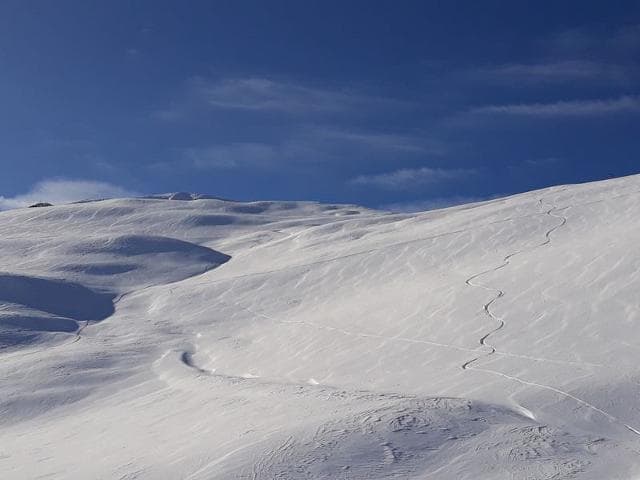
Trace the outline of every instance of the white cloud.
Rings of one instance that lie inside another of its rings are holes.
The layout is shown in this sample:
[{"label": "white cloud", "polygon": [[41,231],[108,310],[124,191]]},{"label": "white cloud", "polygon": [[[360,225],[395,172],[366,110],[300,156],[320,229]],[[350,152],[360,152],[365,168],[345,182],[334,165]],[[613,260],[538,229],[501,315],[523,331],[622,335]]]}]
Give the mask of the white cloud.
[{"label": "white cloud", "polygon": [[26,193],[12,197],[6,197],[0,196],[0,210],[24,207],[37,202],[45,202],[55,204],[63,204],[83,200],[123,197],[131,197],[137,194],[118,186],[105,182],[85,180],[61,179],[49,179],[37,183]]},{"label": "white cloud", "polygon": [[475,174],[475,170],[469,169],[448,169],[423,167],[415,169],[402,169],[391,172],[381,174],[363,175],[356,177],[349,182],[353,185],[374,187],[389,190],[406,190],[462,178]]},{"label": "white cloud", "polygon": [[581,100],[571,101],[562,101],[551,103],[539,103],[496,105],[484,106],[472,109],[468,112],[472,114],[507,115],[516,116],[549,117],[571,116],[576,117],[593,116],[623,113],[640,113],[640,97],[636,96],[623,96],[616,99]]}]

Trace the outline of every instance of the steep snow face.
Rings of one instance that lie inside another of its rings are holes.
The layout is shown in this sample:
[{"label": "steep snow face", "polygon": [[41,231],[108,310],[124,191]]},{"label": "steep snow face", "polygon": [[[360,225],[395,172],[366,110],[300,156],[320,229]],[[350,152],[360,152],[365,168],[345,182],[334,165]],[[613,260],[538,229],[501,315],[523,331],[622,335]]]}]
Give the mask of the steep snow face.
[{"label": "steep snow face", "polygon": [[326,479],[419,478],[458,479],[638,478],[640,474],[640,374],[638,370],[640,306],[640,176],[589,184],[557,187],[492,201],[418,214],[390,214],[349,206],[296,202],[239,203],[184,193],[141,199],[112,200],[0,213],[0,477],[5,478],[251,478]]}]

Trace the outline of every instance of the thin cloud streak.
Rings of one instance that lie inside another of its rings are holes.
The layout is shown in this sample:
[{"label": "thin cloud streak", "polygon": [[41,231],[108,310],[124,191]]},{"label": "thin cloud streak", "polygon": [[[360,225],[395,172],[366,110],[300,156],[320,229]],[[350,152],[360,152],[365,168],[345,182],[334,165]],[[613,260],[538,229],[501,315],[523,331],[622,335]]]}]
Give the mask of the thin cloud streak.
[{"label": "thin cloud streak", "polygon": [[373,110],[389,108],[404,108],[412,106],[407,102],[391,98],[379,97],[352,90],[313,87],[299,83],[275,80],[269,78],[257,77],[211,79],[196,77],[187,81],[186,98],[164,109],[152,112],[152,117],[163,121],[173,121],[188,118],[190,113],[197,110],[234,110],[249,113],[283,113],[296,116],[315,116],[333,114],[356,114],[364,110]]},{"label": "thin cloud streak", "polygon": [[592,84],[600,83],[624,85],[632,82],[640,76],[639,68],[635,65],[615,64],[586,60],[565,60],[561,61],[526,64],[509,64],[492,67],[482,68],[471,73],[473,77],[484,79],[496,83],[507,83],[515,81],[529,85],[538,84],[579,82]]},{"label": "thin cloud streak", "polygon": [[640,113],[640,96],[623,96],[616,99],[581,100],[571,101],[561,101],[553,103],[539,103],[496,105],[484,106],[472,109],[468,113],[472,115],[503,115],[537,117],[582,117],[617,114],[622,113]]},{"label": "thin cloud streak", "polygon": [[227,79],[212,83],[202,79],[195,80],[195,87],[203,100],[212,108],[264,111],[282,111],[292,113],[309,112],[342,111],[353,101],[353,97],[343,93],[306,87],[289,83],[278,82],[263,78],[242,78],[238,79]]},{"label": "thin cloud streak", "polygon": [[444,155],[447,151],[447,146],[442,142],[424,135],[411,135],[380,133],[364,132],[349,130],[327,129],[313,129],[309,131],[309,135],[319,139],[323,139],[361,146],[365,148],[408,153],[439,155]]},{"label": "thin cloud streak", "polygon": [[319,128],[301,128],[293,132],[285,139],[271,143],[257,142],[239,142],[227,144],[213,144],[183,149],[180,153],[180,161],[186,161],[189,165],[201,169],[229,170],[244,168],[254,168],[267,169],[280,168],[285,164],[289,165],[311,163],[321,164],[347,160],[358,163],[361,159],[384,158],[391,156],[395,159],[402,158],[417,158],[425,155],[438,156],[446,154],[446,146],[442,143],[424,136],[377,133],[335,129],[318,127]]}]

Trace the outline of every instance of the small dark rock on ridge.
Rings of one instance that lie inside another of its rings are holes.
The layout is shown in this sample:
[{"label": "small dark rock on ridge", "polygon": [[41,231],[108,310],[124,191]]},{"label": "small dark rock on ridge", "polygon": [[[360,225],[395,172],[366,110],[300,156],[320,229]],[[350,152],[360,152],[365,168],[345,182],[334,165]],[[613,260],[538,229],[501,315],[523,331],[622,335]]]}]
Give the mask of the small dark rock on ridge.
[{"label": "small dark rock on ridge", "polygon": [[39,203],[35,203],[29,206],[29,208],[36,208],[43,207],[47,207],[54,206],[50,203],[44,202],[37,202]]}]

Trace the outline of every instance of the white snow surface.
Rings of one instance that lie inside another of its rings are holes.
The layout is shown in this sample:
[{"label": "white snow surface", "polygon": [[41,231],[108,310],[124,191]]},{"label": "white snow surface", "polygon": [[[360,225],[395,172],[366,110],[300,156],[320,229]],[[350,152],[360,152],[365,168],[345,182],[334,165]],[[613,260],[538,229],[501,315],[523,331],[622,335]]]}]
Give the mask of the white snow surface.
[{"label": "white snow surface", "polygon": [[352,206],[297,202],[235,202],[183,193],[143,199],[120,199],[0,212],[0,479],[541,479],[638,479],[640,470],[640,175],[594,183],[555,187],[491,201],[416,214],[391,214]]}]

